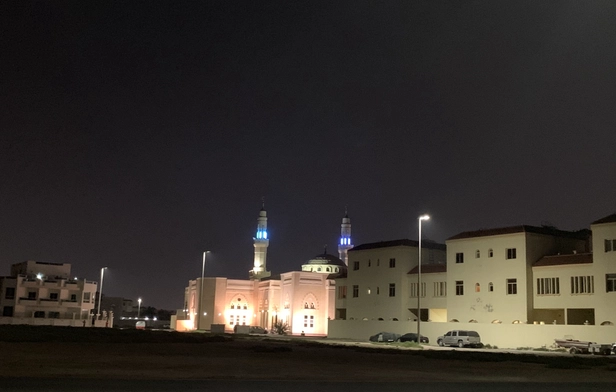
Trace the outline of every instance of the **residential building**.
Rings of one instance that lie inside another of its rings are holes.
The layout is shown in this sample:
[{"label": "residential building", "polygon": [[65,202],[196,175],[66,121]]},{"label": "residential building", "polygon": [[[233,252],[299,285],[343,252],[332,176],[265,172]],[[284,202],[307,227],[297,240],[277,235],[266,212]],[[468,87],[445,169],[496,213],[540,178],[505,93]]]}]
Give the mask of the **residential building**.
[{"label": "residential building", "polygon": [[79,326],[111,326],[113,322],[111,315],[106,315],[100,320],[96,320],[90,315],[95,307],[95,294],[97,290],[97,282],[70,277],[71,265],[64,263],[51,263],[31,261],[26,261],[12,265],[11,270],[11,276],[0,277],[0,308],[2,312],[0,319],[0,324],[62,325]]}]

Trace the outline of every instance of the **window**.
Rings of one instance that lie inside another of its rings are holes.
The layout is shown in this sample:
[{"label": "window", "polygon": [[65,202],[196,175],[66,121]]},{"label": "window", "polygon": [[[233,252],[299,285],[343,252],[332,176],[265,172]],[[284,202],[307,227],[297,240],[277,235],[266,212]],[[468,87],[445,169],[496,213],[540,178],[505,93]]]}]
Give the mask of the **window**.
[{"label": "window", "polygon": [[537,282],[537,295],[553,295],[560,294],[559,283],[559,278],[538,278],[536,282]]},{"label": "window", "polygon": [[322,268],[320,267],[318,267],[317,272],[321,272]]},{"label": "window", "polygon": [[380,294],[380,290],[378,286],[376,289],[376,294],[379,295]]},{"label": "window", "polygon": [[11,306],[4,306],[3,309],[3,314],[2,312],[3,317],[12,317],[13,315],[13,307]]},{"label": "window", "polygon": [[606,292],[616,292],[616,274],[606,274]]},{"label": "window", "polygon": [[517,293],[517,279],[507,279],[507,294],[510,295],[516,295]]},{"label": "window", "polygon": [[477,282],[475,285],[475,292],[479,292],[481,291],[480,286],[479,282],[478,284]]},{"label": "window", "polygon": [[50,299],[53,300],[57,300],[58,298],[58,293],[50,293]]},{"label": "window", "polygon": [[90,301],[90,294],[92,293],[88,292],[84,292],[83,295],[83,302],[85,303],[89,303]]},{"label": "window", "polygon": [[445,297],[446,295],[446,282],[434,282],[434,297]]},{"label": "window", "polygon": [[395,297],[395,283],[390,283],[389,286],[389,297]]},{"label": "window", "polygon": [[590,294],[594,293],[594,276],[575,276],[571,278],[571,294]]},{"label": "window", "polygon": [[14,299],[15,297],[15,288],[11,287],[7,287],[5,293],[5,299]]},{"label": "window", "polygon": [[377,259],[377,266],[380,266],[380,259]]},{"label": "window", "polygon": [[49,318],[53,318],[56,319],[60,318],[60,312],[54,311],[50,311],[48,315]]},{"label": "window", "polygon": [[71,294],[70,299],[71,302],[75,302],[77,301],[76,294]]},{"label": "window", "polygon": [[353,297],[356,298],[359,296],[359,286],[357,285],[353,285]]},{"label": "window", "polygon": [[464,254],[462,253],[456,253],[456,263],[464,263]]},{"label": "window", "polygon": [[609,252],[616,251],[616,239],[606,239],[604,240],[605,252]]},{"label": "window", "polygon": [[506,250],[506,259],[516,259],[517,257],[516,253],[516,248],[509,248],[507,249]]},{"label": "window", "polygon": [[[417,297],[417,291],[418,284],[416,283],[411,283],[410,286],[410,297]],[[421,284],[421,297],[425,297],[426,295],[426,284],[427,283],[423,282]]]},{"label": "window", "polygon": [[35,300],[36,298],[36,292],[28,292],[28,299],[31,300]]},{"label": "window", "polygon": [[34,318],[45,318],[45,312],[43,311],[35,311],[34,314]]},{"label": "window", "polygon": [[345,299],[347,295],[347,286],[340,286],[338,290],[338,298],[341,299]]},{"label": "window", "polygon": [[354,261],[353,264],[353,270],[359,270],[359,261]]},{"label": "window", "polygon": [[389,261],[389,268],[395,268],[396,264],[396,259],[394,258],[390,258]]},{"label": "window", "polygon": [[309,315],[304,315],[304,327],[307,328],[313,328],[314,326],[314,317],[313,315],[307,316]]},{"label": "window", "polygon": [[491,247],[488,251],[488,257],[491,258],[493,257],[493,250]]},{"label": "window", "polygon": [[367,294],[370,295],[371,294],[371,290],[369,287],[367,290]]},{"label": "window", "polygon": [[476,258],[480,258],[480,250],[476,250],[475,256]]},{"label": "window", "polygon": [[488,290],[489,292],[493,292],[494,291],[494,287],[492,282],[489,282],[488,286]]},{"label": "window", "polygon": [[369,258],[368,263],[368,267],[371,267],[371,261]]},{"label": "window", "polygon": [[463,295],[464,295],[464,288],[463,281],[456,281],[456,295],[460,296]]}]

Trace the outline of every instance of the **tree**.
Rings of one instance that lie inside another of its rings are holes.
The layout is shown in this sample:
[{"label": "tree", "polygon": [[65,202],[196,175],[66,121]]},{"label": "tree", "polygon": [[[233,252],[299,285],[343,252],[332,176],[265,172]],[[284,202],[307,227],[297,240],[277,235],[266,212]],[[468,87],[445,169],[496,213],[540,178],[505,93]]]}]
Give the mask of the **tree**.
[{"label": "tree", "polygon": [[287,335],[288,333],[290,328],[288,324],[282,321],[278,321],[274,323],[273,328],[273,332],[280,335]]}]

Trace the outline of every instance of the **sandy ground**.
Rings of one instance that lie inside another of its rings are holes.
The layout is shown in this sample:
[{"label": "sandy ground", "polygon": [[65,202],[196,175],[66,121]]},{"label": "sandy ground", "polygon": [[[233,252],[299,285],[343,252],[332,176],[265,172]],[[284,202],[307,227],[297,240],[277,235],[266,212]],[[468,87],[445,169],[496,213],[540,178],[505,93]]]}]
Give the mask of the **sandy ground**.
[{"label": "sandy ground", "polygon": [[145,343],[123,344],[73,343],[14,343],[0,342],[0,377],[58,377],[140,379],[255,379],[346,381],[385,381],[408,382],[418,381],[461,382],[493,381],[514,382],[616,382],[616,362],[579,369],[552,369],[540,364],[517,362],[481,362],[426,358],[421,355],[409,355],[408,350],[380,350],[344,348],[339,346],[296,344],[286,342],[251,340],[236,340],[224,342],[194,344],[186,343]]}]

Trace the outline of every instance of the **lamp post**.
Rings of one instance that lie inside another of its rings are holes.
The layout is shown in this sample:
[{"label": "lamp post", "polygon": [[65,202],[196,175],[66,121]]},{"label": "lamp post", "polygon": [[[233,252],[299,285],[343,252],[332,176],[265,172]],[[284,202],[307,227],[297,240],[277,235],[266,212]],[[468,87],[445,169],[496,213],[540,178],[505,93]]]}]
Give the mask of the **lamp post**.
[{"label": "lamp post", "polygon": [[421,310],[420,306],[421,296],[421,271],[422,259],[421,252],[422,246],[421,239],[422,221],[430,219],[429,215],[425,214],[418,218],[418,226],[419,230],[418,239],[418,271],[417,302],[417,343],[419,344],[421,343],[420,332],[421,315],[420,314]]},{"label": "lamp post", "polygon": [[198,307],[197,326],[197,330],[200,329],[200,322],[202,314],[201,315],[202,309],[202,300],[203,284],[204,276],[206,261],[206,256],[209,251],[203,251],[202,271],[200,285],[199,298]]},{"label": "lamp post", "polygon": [[140,315],[140,309],[142,301],[142,299],[140,298],[138,298],[138,312],[137,319],[139,319]]},{"label": "lamp post", "polygon": [[103,291],[103,287],[104,271],[108,268],[106,267],[102,267],[101,270],[100,285],[98,303],[97,312],[97,316],[100,315],[100,311],[102,295]]}]

